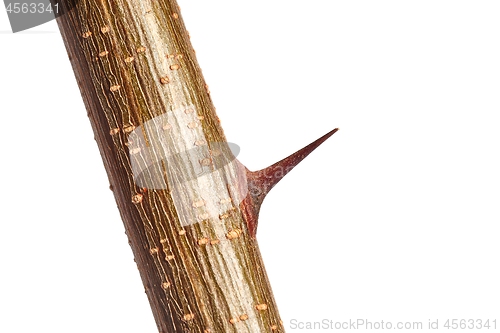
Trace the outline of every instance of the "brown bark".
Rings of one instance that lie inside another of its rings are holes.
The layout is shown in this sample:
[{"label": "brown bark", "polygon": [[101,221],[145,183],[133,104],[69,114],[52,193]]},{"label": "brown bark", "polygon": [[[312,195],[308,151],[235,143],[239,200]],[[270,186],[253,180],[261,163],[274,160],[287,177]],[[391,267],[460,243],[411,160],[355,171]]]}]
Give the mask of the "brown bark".
[{"label": "brown bark", "polygon": [[61,9],[68,12],[57,18],[58,23],[95,135],[118,207],[160,332],[284,332],[255,237],[258,210],[264,196],[279,179],[334,131],[288,159],[260,172],[251,173],[235,159],[228,147],[180,15],[180,9],[174,0],[145,1],[129,0],[70,0],[61,2]]}]

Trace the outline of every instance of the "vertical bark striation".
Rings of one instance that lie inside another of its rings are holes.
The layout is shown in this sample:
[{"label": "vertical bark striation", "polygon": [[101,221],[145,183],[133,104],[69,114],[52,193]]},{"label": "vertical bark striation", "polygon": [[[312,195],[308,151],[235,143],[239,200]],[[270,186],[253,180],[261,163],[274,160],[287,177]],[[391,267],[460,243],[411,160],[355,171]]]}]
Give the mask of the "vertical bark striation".
[{"label": "vertical bark striation", "polygon": [[239,205],[247,192],[245,169],[235,160],[228,148],[221,128],[175,1],[101,0],[83,0],[72,4],[69,0],[61,3],[64,10],[74,5],[74,9],[57,19],[60,30],[83,97],[94,132],[142,279],[160,332],[279,332],[283,330],[256,241],[249,233]]}]

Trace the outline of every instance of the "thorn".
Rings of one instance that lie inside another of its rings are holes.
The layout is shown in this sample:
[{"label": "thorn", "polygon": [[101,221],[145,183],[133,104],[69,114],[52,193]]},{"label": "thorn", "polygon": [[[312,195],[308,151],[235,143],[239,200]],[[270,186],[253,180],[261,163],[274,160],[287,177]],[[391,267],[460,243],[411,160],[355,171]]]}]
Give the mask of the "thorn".
[{"label": "thorn", "polygon": [[257,221],[261,205],[265,197],[274,186],[287,174],[307,156],[336,132],[339,131],[337,127],[323,136],[301,149],[291,155],[272,165],[264,169],[253,172],[247,170],[247,177],[249,193],[241,204],[246,219],[249,232],[252,237],[256,236]]}]

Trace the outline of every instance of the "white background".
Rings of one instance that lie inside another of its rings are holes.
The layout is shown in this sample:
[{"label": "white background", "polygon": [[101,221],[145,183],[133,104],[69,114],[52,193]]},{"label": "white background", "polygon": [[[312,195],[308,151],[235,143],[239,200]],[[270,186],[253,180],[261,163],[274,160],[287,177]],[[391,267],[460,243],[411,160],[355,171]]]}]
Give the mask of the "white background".
[{"label": "white background", "polygon": [[[240,160],[251,169],[260,169],[290,154],[335,127],[341,130],[297,167],[270,193],[262,208],[258,237],[278,305],[288,332],[318,332],[326,330],[294,330],[290,321],[350,320],[419,321],[454,319],[496,319],[500,329],[500,130],[500,3],[496,1],[253,1],[249,2],[192,0],[179,3],[228,140],[241,145]],[[54,21],[20,34],[11,34],[6,12],[0,9],[0,120],[0,173],[2,182],[0,190],[0,332],[90,332],[153,333],[157,330],[122,225],[73,73],[56,25]]]}]

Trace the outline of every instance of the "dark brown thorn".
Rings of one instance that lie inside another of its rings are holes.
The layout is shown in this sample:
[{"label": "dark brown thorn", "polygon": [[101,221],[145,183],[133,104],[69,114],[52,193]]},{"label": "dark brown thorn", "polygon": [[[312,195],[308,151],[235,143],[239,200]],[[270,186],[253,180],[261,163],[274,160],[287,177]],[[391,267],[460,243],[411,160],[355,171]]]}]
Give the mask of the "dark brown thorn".
[{"label": "dark brown thorn", "polygon": [[308,145],[289,156],[274,164],[264,169],[253,172],[247,170],[247,180],[249,193],[241,204],[246,219],[249,232],[252,237],[256,236],[257,221],[261,205],[265,197],[274,186],[288,173],[306,157],[320,145],[336,132],[338,131],[338,127]]}]

